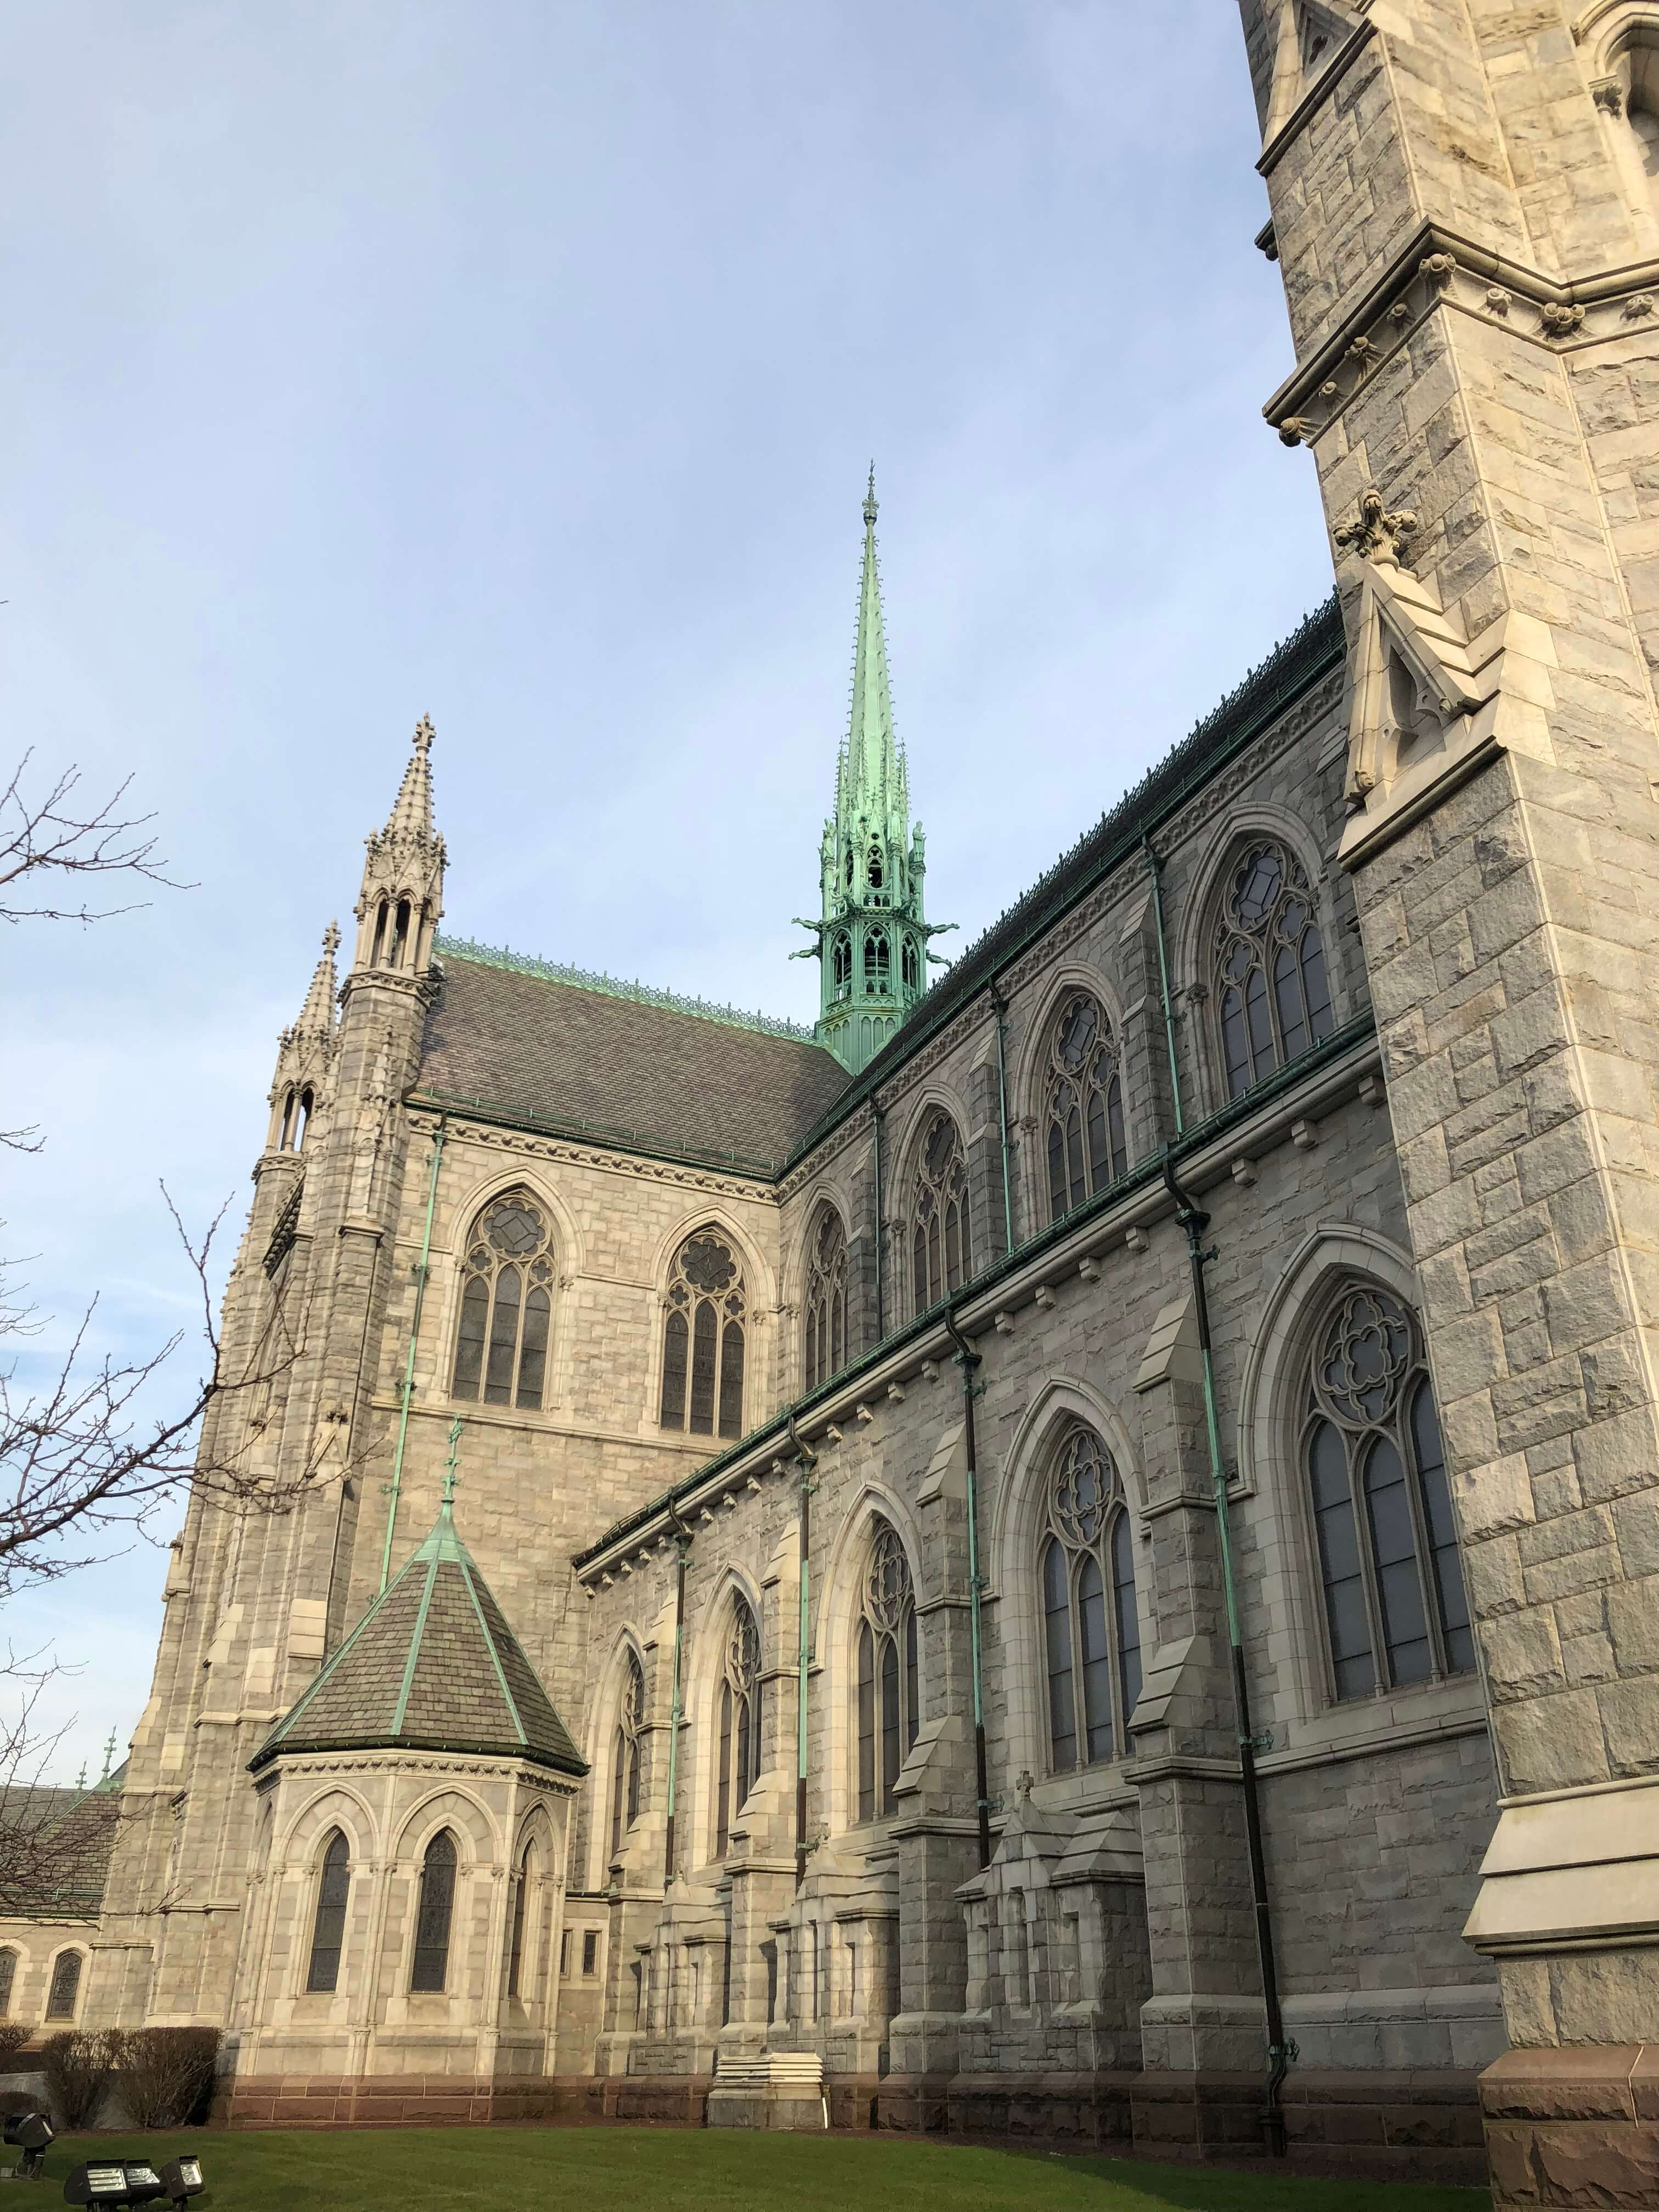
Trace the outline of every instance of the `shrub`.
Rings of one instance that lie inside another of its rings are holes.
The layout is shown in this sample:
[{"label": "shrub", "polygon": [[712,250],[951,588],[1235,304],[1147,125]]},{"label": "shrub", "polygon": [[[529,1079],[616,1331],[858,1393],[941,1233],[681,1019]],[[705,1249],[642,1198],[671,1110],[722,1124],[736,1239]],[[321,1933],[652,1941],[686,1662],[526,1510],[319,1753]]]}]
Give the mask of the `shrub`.
[{"label": "shrub", "polygon": [[12,2019],[0,2020],[0,2071],[7,2070],[9,2062],[25,2048],[32,2039],[33,2031],[32,2024]]},{"label": "shrub", "polygon": [[50,2036],[41,2046],[42,2070],[46,2077],[52,2105],[60,2126],[71,2130],[88,2128],[94,2119],[127,2039],[117,2030],[74,2030]]},{"label": "shrub", "polygon": [[221,2038],[215,2027],[156,2027],[137,2030],[125,2036],[120,2058],[119,2090],[128,2118],[134,2126],[145,2130],[184,2125],[210,2100]]}]

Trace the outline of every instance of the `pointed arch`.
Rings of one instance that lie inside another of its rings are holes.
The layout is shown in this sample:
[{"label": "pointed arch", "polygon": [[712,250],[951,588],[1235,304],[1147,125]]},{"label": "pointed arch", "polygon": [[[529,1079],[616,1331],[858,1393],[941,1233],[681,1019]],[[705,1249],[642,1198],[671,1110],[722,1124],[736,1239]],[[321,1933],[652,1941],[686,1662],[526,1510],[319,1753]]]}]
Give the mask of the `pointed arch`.
[{"label": "pointed arch", "polygon": [[[884,1528],[894,1538],[913,1596],[908,1623],[899,1613],[885,1626],[891,1650],[877,1650],[876,1623],[872,1623],[872,1717],[877,1722],[874,1776],[878,1796],[912,1749],[927,1698],[929,1656],[923,1648],[920,1607],[926,1593],[921,1534],[905,1502],[884,1484],[867,1481],[842,1521],[825,1565],[812,1651],[823,1691],[825,1797],[830,1832],[835,1834],[884,1813],[860,1814],[860,1636],[866,1615],[865,1593],[878,1536]],[[886,1692],[896,1692],[897,1767],[892,1765],[893,1730],[881,1741]],[[880,1662],[889,1661],[884,1684]]]},{"label": "pointed arch", "polygon": [[803,1389],[810,1393],[840,1371],[850,1355],[849,1320],[849,1243],[844,1216],[834,1199],[823,1193],[813,1201],[799,1260]]},{"label": "pointed arch", "polygon": [[486,1200],[473,1214],[458,1253],[459,1315],[449,1356],[449,1394],[453,1399],[520,1411],[543,1411],[548,1402],[554,1310],[559,1286],[557,1249],[551,1212],[529,1182],[519,1178]]},{"label": "pointed arch", "polygon": [[747,1374],[754,1310],[751,1279],[744,1272],[743,1246],[712,1221],[689,1231],[672,1255],[664,1291],[657,1424],[664,1430],[733,1441],[744,1432],[747,1404],[753,1393]]},{"label": "pointed arch", "polygon": [[921,1313],[973,1279],[976,1237],[967,1174],[967,1113],[962,1103],[932,1085],[914,1104],[895,1155],[896,1164],[890,1218],[898,1273],[911,1316]]}]

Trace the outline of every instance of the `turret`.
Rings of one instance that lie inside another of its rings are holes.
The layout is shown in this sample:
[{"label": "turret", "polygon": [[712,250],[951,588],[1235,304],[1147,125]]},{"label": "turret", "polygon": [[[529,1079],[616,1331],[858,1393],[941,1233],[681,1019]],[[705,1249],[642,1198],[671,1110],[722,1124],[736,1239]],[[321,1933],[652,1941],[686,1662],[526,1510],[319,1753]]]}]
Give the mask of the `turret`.
[{"label": "turret", "polygon": [[415,731],[412,754],[386,828],[368,837],[362,891],[356,910],[359,930],[351,973],[354,980],[368,970],[415,980],[425,975],[430,963],[432,943],[442,910],[442,883],[446,858],[443,841],[434,830],[429,752],[436,733],[428,716],[422,716]]},{"label": "turret", "polygon": [[331,922],[323,939],[322,951],[297,1021],[281,1033],[276,1073],[270,1097],[271,1115],[267,1149],[297,1153],[303,1150],[319,1111],[325,1105],[337,1051],[335,954],[340,940],[338,927]]},{"label": "turret", "polygon": [[837,759],[835,816],[825,823],[820,854],[821,917],[799,925],[814,933],[815,945],[796,957],[817,957],[821,963],[821,1011],[816,1035],[855,1074],[878,1053],[925,992],[928,939],[939,931],[923,915],[925,847],[921,827],[910,824],[906,761],[894,732],[875,532],[878,511],[872,470],[863,507],[865,532],[851,707],[847,733]]}]

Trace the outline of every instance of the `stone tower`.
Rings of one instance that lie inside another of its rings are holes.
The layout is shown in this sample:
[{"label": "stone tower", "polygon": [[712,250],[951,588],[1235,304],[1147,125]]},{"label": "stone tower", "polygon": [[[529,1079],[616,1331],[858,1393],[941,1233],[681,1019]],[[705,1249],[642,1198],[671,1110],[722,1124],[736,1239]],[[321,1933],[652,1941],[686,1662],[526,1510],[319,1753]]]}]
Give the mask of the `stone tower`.
[{"label": "stone tower", "polygon": [[835,817],[826,822],[821,848],[821,918],[800,924],[813,932],[821,967],[821,1013],[815,1034],[855,1074],[878,1052],[925,992],[930,928],[924,916],[925,838],[919,823],[911,830],[906,761],[894,733],[875,534],[878,511],[872,466],[863,507],[865,534],[849,724],[837,763]]},{"label": "stone tower", "polygon": [[1482,2081],[1498,2203],[1644,2204],[1659,2199],[1659,2104],[1644,2072],[1659,2035],[1659,1019],[1653,951],[1659,920],[1659,8],[1630,0],[1242,0],[1273,217],[1263,240],[1285,279],[1297,367],[1266,410],[1285,444],[1311,453],[1332,532],[1351,659],[1352,706],[1341,863],[1352,875],[1500,1767],[1501,1808],[1467,1939],[1498,1963],[1511,2049]]}]

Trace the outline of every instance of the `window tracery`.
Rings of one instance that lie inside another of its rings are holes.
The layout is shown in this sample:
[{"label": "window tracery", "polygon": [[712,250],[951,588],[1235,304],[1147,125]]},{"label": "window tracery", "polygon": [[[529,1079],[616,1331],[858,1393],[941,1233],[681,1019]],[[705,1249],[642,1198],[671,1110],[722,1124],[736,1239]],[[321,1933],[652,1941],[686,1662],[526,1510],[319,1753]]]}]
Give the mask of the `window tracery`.
[{"label": "window tracery", "polygon": [[740,1592],[733,1594],[718,1702],[718,1763],[714,1857],[724,1858],[728,1845],[732,1820],[748,1797],[760,1769],[762,1705],[759,1633],[751,1608]]},{"label": "window tracery", "polygon": [[1235,1098],[1332,1033],[1332,1012],[1322,942],[1306,876],[1286,848],[1274,840],[1261,840],[1246,848],[1230,870],[1215,933],[1214,963],[1221,1043],[1229,1097]]},{"label": "window tracery", "polygon": [[1094,994],[1081,989],[1067,994],[1053,1022],[1044,1089],[1043,1114],[1051,1218],[1056,1221],[1126,1174],[1127,1163],[1121,1084],[1115,1042],[1103,1009]]},{"label": "window tracery", "polygon": [[889,938],[884,928],[878,927],[866,929],[863,947],[864,988],[867,994],[885,994],[890,990],[890,948]]},{"label": "window tracery", "polygon": [[82,1954],[79,1950],[65,1949],[58,1954],[53,1962],[45,2012],[46,2021],[73,2020],[76,2012],[82,1966]]},{"label": "window tracery", "polygon": [[1037,1564],[1043,1614],[1051,1765],[1057,1774],[1121,1755],[1130,1748],[1127,1729],[1141,1687],[1140,1634],[1135,1583],[1133,1526],[1118,1470],[1104,1443],[1093,1430],[1079,1423],[1066,1437],[1050,1472]]},{"label": "window tracery", "polygon": [[349,1847],[343,1832],[337,1828],[331,1835],[324,1851],[316,1901],[306,1985],[307,1993],[330,1993],[337,1990],[350,1881]]},{"label": "window tracery", "polygon": [[921,1146],[912,1192],[912,1248],[915,1310],[919,1315],[958,1288],[972,1273],[968,1183],[960,1137],[951,1116],[941,1109],[932,1116]]},{"label": "window tracery", "polygon": [[442,1830],[429,1842],[422,1860],[410,1987],[411,1992],[441,1992],[445,1989],[457,1865],[456,1845],[448,1830]]},{"label": "window tracery", "polygon": [[827,1203],[821,1209],[810,1244],[804,1301],[805,1389],[810,1392],[839,1371],[847,1359],[848,1284],[848,1255],[844,1228],[838,1211]]},{"label": "window tracery", "polygon": [[481,1395],[485,1404],[540,1409],[544,1402],[554,1273],[549,1224],[541,1208],[524,1189],[515,1189],[488,1205],[475,1226],[464,1263],[465,1274],[452,1389],[454,1398],[477,1400]]},{"label": "window tracery", "polygon": [[831,962],[833,985],[836,997],[839,1000],[850,995],[852,985],[852,949],[850,933],[844,929],[835,932],[831,942]]},{"label": "window tracery", "polygon": [[903,987],[908,996],[919,994],[921,983],[921,956],[915,939],[907,933],[903,939],[902,950],[902,969]]},{"label": "window tracery", "polygon": [[746,1292],[740,1267],[729,1244],[711,1228],[690,1236],[676,1256],[667,1297],[660,1421],[662,1427],[735,1438],[742,1434],[745,1339]]},{"label": "window tracery", "polygon": [[1334,1687],[1340,1701],[1474,1669],[1476,1658],[1439,1425],[1416,1317],[1373,1282],[1352,1281],[1338,1294],[1316,1339],[1307,1372],[1301,1444],[1319,1565]]},{"label": "window tracery", "polygon": [[641,1739],[645,1711],[645,1686],[642,1668],[637,1655],[629,1649],[614,1738],[610,1858],[612,1863],[619,1856],[628,1833],[639,1816],[641,1799]]},{"label": "window tracery", "polygon": [[858,1818],[861,1822],[888,1816],[895,1808],[894,1789],[904,1759],[915,1744],[920,1721],[917,1631],[913,1579],[903,1543],[891,1524],[878,1516],[874,1520],[857,1632],[857,1703]]}]

